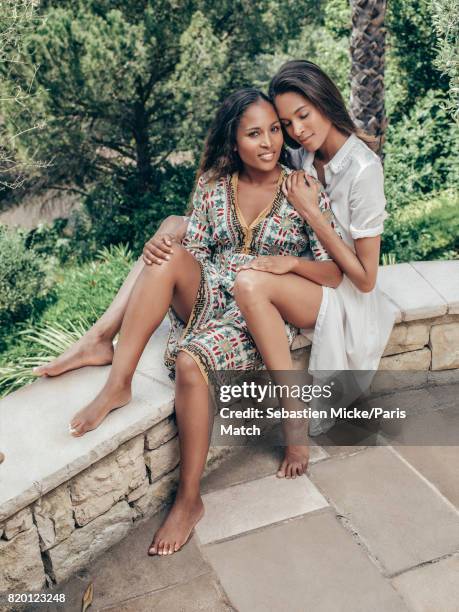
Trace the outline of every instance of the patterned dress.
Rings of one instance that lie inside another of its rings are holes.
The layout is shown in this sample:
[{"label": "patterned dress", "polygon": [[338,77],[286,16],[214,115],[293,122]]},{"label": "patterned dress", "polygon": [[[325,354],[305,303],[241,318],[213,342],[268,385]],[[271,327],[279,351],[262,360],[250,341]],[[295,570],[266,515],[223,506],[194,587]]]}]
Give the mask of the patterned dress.
[{"label": "patterned dress", "polygon": [[[242,265],[259,256],[280,255],[300,256],[311,250],[315,260],[331,260],[314,233],[284,196],[279,186],[290,171],[283,167],[273,202],[248,227],[237,203],[237,175],[227,176],[209,184],[201,177],[197,184],[193,198],[193,210],[182,245],[197,259],[201,268],[201,280],[193,310],[185,326],[172,309],[169,310],[171,329],[164,358],[173,378],[176,357],[180,349],[193,357],[207,382],[210,371],[259,369],[263,367],[262,360],[233,296],[235,278]],[[332,226],[336,227],[327,196],[323,191],[320,196],[320,207]],[[299,331],[287,322],[285,328],[290,344]]]}]

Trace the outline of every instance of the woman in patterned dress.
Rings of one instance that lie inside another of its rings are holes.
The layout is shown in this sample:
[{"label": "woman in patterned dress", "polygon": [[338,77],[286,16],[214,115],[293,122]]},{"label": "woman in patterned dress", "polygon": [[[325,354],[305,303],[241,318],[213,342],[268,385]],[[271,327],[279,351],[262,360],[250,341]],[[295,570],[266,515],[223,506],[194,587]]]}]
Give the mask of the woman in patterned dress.
[{"label": "woman in patterned dress", "polygon": [[[317,239],[282,193],[281,186],[290,171],[278,163],[283,150],[283,136],[278,118],[269,99],[257,90],[247,89],[235,93],[227,99],[218,112],[208,136],[193,201],[193,210],[182,245],[173,244],[167,260],[160,265],[144,266],[137,278],[128,299],[110,374],[105,386],[93,401],[75,415],[70,424],[72,436],[81,436],[98,426],[111,410],[127,404],[131,398],[131,381],[139,359],[148,340],[169,310],[173,323],[166,356],[166,364],[175,371],[176,385],[175,405],[181,452],[180,479],[176,500],[166,520],[155,535],[148,554],[171,554],[183,546],[204,511],[199,491],[199,485],[208,450],[211,421],[208,406],[207,376],[211,370],[226,369],[245,370],[260,367],[261,359],[234,298],[234,285],[239,270],[258,257],[269,257],[278,262],[277,272],[286,279],[289,292],[299,304],[306,294],[314,292],[318,311],[323,285],[338,286],[342,274],[322,248]],[[307,447],[286,447],[285,466],[293,473],[302,473],[307,463]],[[315,323],[309,311],[284,327],[285,338],[292,340],[298,328]],[[334,224],[326,196],[320,195],[320,206],[328,223]],[[311,245],[316,261],[304,261],[300,256]]]}]

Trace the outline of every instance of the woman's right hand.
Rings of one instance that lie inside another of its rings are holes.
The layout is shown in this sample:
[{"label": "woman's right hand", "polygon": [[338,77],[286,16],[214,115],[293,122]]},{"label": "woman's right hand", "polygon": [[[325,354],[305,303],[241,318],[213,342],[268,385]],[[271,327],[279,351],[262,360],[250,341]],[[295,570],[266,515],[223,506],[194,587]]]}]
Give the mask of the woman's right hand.
[{"label": "woman's right hand", "polygon": [[144,263],[148,265],[156,264],[161,265],[164,261],[168,261],[172,252],[172,246],[173,242],[177,242],[176,236],[170,233],[158,232],[145,244],[142,255]]}]

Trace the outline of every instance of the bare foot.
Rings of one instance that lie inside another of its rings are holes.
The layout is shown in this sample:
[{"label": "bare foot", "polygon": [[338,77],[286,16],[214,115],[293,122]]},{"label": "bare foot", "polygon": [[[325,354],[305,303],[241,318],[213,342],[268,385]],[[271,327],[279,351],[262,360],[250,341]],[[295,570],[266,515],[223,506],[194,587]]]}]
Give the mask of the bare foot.
[{"label": "bare foot", "polygon": [[286,478],[288,479],[303,475],[306,471],[309,459],[309,446],[300,446],[290,445],[285,447],[285,454],[284,459],[277,473],[277,477],[282,478]]},{"label": "bare foot", "polygon": [[87,333],[58,357],[50,362],[33,369],[33,374],[37,376],[57,376],[67,371],[79,368],[85,366],[106,365],[112,363],[114,351],[112,341],[109,339]]},{"label": "bare foot", "polygon": [[72,436],[79,437],[83,435],[87,432],[97,428],[110,411],[123,406],[131,400],[131,393],[130,386],[117,389],[105,386],[92,402],[76,413],[69,425],[69,431]]},{"label": "bare foot", "polygon": [[161,527],[156,532],[152,543],[148,551],[149,556],[171,554],[178,551],[188,540],[195,526],[204,514],[204,506],[201,497],[198,495],[194,500],[189,500],[182,498],[178,492],[175,502]]}]

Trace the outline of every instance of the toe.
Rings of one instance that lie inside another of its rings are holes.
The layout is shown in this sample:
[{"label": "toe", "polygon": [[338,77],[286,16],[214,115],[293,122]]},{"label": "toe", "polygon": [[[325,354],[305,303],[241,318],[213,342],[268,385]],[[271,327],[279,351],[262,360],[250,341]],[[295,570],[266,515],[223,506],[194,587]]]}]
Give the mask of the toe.
[{"label": "toe", "polygon": [[71,423],[69,425],[69,433],[74,437],[78,436],[79,434],[78,426],[76,426]]},{"label": "toe", "polygon": [[148,550],[148,554],[151,555],[156,555],[158,554],[158,550],[156,538],[154,538]]},{"label": "toe", "polygon": [[285,478],[286,476],[286,465],[287,463],[285,459],[284,459],[277,473],[277,477],[280,478]]},{"label": "toe", "polygon": [[70,427],[73,428],[77,428],[82,422],[80,418],[76,417],[74,417],[70,422]]},{"label": "toe", "polygon": [[82,423],[78,425],[78,426],[74,428],[75,432],[73,435],[76,437],[78,437],[82,436],[86,433],[87,429],[86,430],[85,424]]}]

